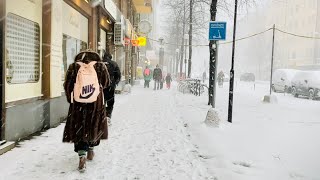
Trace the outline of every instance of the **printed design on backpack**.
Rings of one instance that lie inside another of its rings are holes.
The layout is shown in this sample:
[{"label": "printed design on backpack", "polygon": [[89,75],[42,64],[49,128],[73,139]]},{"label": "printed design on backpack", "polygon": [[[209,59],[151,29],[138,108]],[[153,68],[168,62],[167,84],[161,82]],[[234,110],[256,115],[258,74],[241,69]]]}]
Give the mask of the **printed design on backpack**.
[{"label": "printed design on backpack", "polygon": [[148,76],[150,75],[150,69],[145,69],[144,72],[145,75]]},{"label": "printed design on backpack", "polygon": [[78,62],[76,63],[80,65],[80,67],[78,71],[76,79],[76,83],[74,85],[74,90],[73,95],[74,99],[76,102],[85,103],[91,103],[97,101],[97,98],[100,92],[100,87],[97,74],[95,69],[94,66],[96,63],[96,61],[93,61],[88,64],[82,62]]}]

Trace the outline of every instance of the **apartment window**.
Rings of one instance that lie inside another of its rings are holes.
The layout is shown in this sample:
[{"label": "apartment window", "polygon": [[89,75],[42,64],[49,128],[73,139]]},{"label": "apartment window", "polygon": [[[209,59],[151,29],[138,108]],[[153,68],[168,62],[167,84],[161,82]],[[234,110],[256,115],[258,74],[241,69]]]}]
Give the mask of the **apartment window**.
[{"label": "apartment window", "polygon": [[309,24],[311,24],[313,21],[312,17],[313,19],[313,16],[311,16],[307,19],[309,20]]},{"label": "apartment window", "polygon": [[13,84],[31,83],[38,82],[40,77],[40,29],[39,24],[14,14],[8,13],[6,20],[6,69],[7,67],[6,79],[8,83]]},{"label": "apartment window", "polygon": [[313,6],[314,0],[309,0],[308,3],[309,7],[312,8],[313,8]]},{"label": "apartment window", "polygon": [[296,52],[293,52],[292,55],[292,59],[296,59]]}]

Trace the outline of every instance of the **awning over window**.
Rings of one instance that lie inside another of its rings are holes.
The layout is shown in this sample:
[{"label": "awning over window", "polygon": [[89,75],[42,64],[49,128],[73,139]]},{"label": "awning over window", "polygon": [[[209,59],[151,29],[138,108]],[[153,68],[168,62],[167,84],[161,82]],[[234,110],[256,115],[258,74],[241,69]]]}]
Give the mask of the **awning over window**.
[{"label": "awning over window", "polygon": [[150,14],[152,11],[152,0],[133,0],[134,5],[137,11],[137,13],[146,14]]}]

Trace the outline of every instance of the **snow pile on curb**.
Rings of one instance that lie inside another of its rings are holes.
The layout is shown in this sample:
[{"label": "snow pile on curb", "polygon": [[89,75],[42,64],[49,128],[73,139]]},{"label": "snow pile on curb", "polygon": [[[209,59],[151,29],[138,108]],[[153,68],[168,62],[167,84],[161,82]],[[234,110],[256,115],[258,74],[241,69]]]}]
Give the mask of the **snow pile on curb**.
[{"label": "snow pile on curb", "polygon": [[123,89],[123,92],[131,93],[131,85],[130,84],[126,84]]},{"label": "snow pile on curb", "polygon": [[264,96],[262,101],[265,103],[277,103],[278,101],[277,97],[274,95],[266,95]]},{"label": "snow pile on curb", "polygon": [[220,125],[221,120],[218,113],[216,109],[212,108],[211,107],[208,111],[205,122],[206,125],[212,127],[219,127]]}]

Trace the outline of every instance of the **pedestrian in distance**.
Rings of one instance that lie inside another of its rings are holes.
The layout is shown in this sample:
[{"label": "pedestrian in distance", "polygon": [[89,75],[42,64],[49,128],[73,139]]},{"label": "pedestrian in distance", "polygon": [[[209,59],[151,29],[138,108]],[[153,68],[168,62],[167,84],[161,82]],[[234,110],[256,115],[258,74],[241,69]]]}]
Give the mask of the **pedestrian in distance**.
[{"label": "pedestrian in distance", "polygon": [[160,89],[163,89],[164,82],[165,80],[165,76],[161,75],[162,77],[160,81]]},{"label": "pedestrian in distance", "polygon": [[152,78],[152,74],[151,71],[147,65],[146,67],[143,74],[144,78],[144,82],[145,80],[144,84],[144,88],[149,88],[149,85]]},{"label": "pedestrian in distance", "polygon": [[154,85],[154,90],[159,90],[161,87],[160,86],[162,79],[162,71],[159,67],[159,65],[156,65],[156,67],[153,72],[153,78],[155,82]]},{"label": "pedestrian in distance", "polygon": [[85,171],[86,167],[86,160],[93,160],[94,154],[94,147],[99,145],[101,139],[108,139],[108,129],[106,111],[104,107],[103,92],[103,88],[107,87],[109,83],[109,76],[107,68],[102,62],[100,56],[94,51],[87,50],[79,53],[75,58],[75,60],[68,68],[65,79],[64,88],[68,103],[70,103],[68,114],[63,136],[63,142],[74,143],[74,151],[78,153],[79,159],[79,163],[78,170],[81,172]]},{"label": "pedestrian in distance", "polygon": [[219,87],[223,87],[224,80],[225,76],[223,72],[224,71],[220,71],[218,74],[218,83]]},{"label": "pedestrian in distance", "polygon": [[207,72],[203,72],[202,78],[203,82],[204,83],[207,77],[205,76],[207,76],[206,73]]},{"label": "pedestrian in distance", "polygon": [[112,60],[112,55],[108,52],[106,52],[103,57],[103,61],[107,67],[109,73],[110,79],[110,85],[106,88],[103,90],[105,103],[106,105],[106,112],[108,120],[108,123],[111,127],[111,119],[115,101],[115,91],[116,87],[120,81],[121,79],[121,73],[120,69],[118,65],[115,61]]},{"label": "pedestrian in distance", "polygon": [[172,78],[170,73],[168,73],[165,79],[166,83],[167,90],[168,89],[172,88],[171,87]]}]

